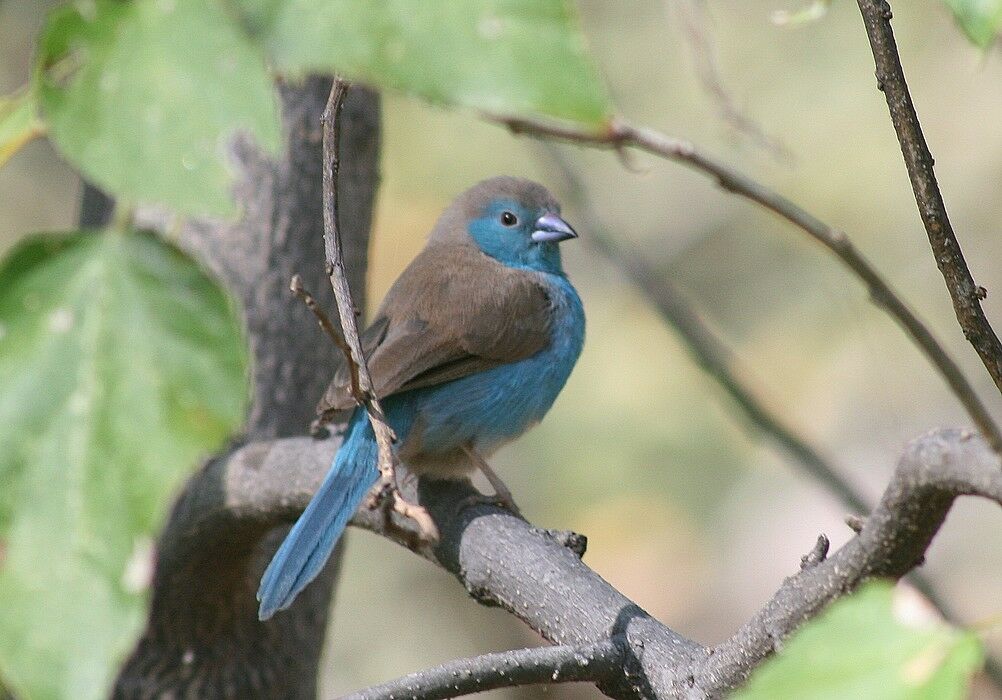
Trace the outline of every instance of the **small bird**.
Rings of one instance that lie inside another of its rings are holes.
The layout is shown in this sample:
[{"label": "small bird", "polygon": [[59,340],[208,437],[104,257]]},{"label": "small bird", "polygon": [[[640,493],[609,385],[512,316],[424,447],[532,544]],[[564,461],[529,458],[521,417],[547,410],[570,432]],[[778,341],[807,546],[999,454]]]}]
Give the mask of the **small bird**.
[{"label": "small bird", "polygon": [[[578,236],[561,217],[558,202],[543,186],[523,179],[497,176],[477,184],[459,196],[441,215],[426,245],[391,287],[375,318],[361,338],[376,395],[381,398],[387,421],[396,433],[399,459],[415,474],[439,478],[461,478],[480,467],[502,499],[512,508],[511,495],[484,460],[544,418],[565,383],[583,347],[585,320],[581,300],[563,271],[558,243]],[[320,572],[351,517],[378,478],[376,441],[365,410],[356,406],[328,475],[270,562],[257,593],[261,621],[287,607]],[[347,364],[343,361],[317,409],[326,418],[354,407]]]}]

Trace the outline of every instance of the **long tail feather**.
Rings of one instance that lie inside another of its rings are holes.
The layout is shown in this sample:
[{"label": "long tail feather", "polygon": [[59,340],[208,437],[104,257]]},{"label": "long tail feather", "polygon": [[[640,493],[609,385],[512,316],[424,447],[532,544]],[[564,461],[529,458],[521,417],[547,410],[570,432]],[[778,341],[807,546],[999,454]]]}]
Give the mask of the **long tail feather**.
[{"label": "long tail feather", "polygon": [[278,550],[263,575],[257,596],[260,603],[258,619],[267,620],[277,611],[287,608],[301,591],[319,574],[350,519],[369,490],[379,477],[376,467],[377,448],[372,430],[364,411],[355,411],[345,439],[323,483]]}]

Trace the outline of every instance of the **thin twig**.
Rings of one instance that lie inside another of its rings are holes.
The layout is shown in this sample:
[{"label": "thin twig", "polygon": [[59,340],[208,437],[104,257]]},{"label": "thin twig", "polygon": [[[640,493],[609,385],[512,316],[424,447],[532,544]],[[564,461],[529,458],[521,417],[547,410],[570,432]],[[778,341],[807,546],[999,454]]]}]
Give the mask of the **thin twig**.
[{"label": "thin twig", "polygon": [[406,698],[419,698],[423,700],[436,700],[458,697],[499,688],[586,681],[599,682],[620,670],[625,663],[625,643],[617,639],[607,639],[590,645],[537,647],[492,653],[470,658],[450,661],[439,666],[410,674],[395,680],[346,695],[342,700],[388,700]]},{"label": "thin twig", "polygon": [[986,317],[980,303],[987,292],[974,281],[947,213],[944,201],[934,173],[934,160],[925,140],[906,82],[891,25],[892,12],[889,4],[883,0],[858,0],[876,69],[877,88],[884,93],[895,132],[899,142],[918,208],[938,267],[942,273],[952,300],[956,316],[965,336],[974,347],[997,387],[1002,391],[1002,344]]},{"label": "thin twig", "polygon": [[394,511],[417,522],[423,536],[431,541],[438,540],[437,528],[425,509],[419,505],[406,501],[400,494],[396,476],[397,460],[393,445],[396,437],[386,418],[374,389],[360,341],[355,308],[346,276],[338,223],[337,189],[336,184],[339,165],[340,110],[349,87],[347,82],[335,76],[323,117],[323,197],[324,237],[328,274],[336,299],[346,346],[345,359],[353,376],[352,389],[356,402],[366,410],[377,441],[380,480],[374,505],[388,498]]},{"label": "thin twig", "polygon": [[776,157],[788,160],[792,158],[791,152],[779,139],[767,133],[762,126],[746,115],[737,105],[734,97],[725,85],[718,62],[713,39],[710,33],[705,0],[665,0],[666,11],[675,15],[682,26],[682,32],[693,60],[696,75],[704,90],[716,105],[722,119],[736,132],[744,135]]},{"label": "thin twig", "polygon": [[706,154],[690,142],[670,137],[652,129],[633,126],[621,120],[613,120],[601,130],[595,131],[571,125],[528,118],[488,117],[510,129],[513,133],[560,140],[594,146],[614,148],[633,147],[669,160],[680,162],[714,178],[722,188],[757,203],[800,228],[835,254],[868,288],[871,301],[896,319],[931,363],[938,371],[966,410],[976,427],[996,451],[1002,451],[1002,433],[959,367],[949,356],[930,330],[908,307],[870,263],[855,247],[844,232],[833,228],[785,197]]},{"label": "thin twig", "polygon": [[[290,283],[290,291],[305,304],[308,310],[312,312],[317,319],[319,325],[331,339],[344,355],[346,359],[351,357],[351,349],[344,337],[312,295],[305,287],[299,274],[294,274]],[[357,397],[361,395],[358,376],[358,365],[347,359],[349,367],[350,389],[352,396]]]},{"label": "thin twig", "polygon": [[753,426],[774,440],[800,463],[806,472],[818,481],[851,511],[863,515],[870,511],[871,505],[859,490],[846,480],[838,469],[763,400],[752,391],[753,382],[748,379],[733,351],[707,324],[683,292],[639,255],[625,250],[606,230],[597,211],[592,207],[579,175],[555,148],[547,147],[547,162],[560,171],[571,204],[591,226],[586,239],[625,274],[643,293],[668,325],[674,329],[696,363],[720,385],[744,413]]}]

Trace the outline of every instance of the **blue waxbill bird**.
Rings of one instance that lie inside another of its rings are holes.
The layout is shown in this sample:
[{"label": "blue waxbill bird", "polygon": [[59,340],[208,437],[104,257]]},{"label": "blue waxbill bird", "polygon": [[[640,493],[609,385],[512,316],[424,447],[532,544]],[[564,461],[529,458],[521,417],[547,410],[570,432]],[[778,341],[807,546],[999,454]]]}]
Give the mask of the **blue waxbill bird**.
[{"label": "blue waxbill bird", "polygon": [[[460,478],[481,467],[501,497],[511,498],[484,460],[502,446],[542,420],[564,385],[580,353],[586,323],[580,298],[563,271],[558,243],[577,235],[561,217],[558,203],[542,185],[511,177],[495,177],[479,183],[459,196],[441,215],[423,250],[392,285],[373,322],[361,337],[376,394],[396,435],[399,458],[413,473],[438,478]],[[365,411],[356,407],[326,479],[280,547],[263,575],[258,593],[260,620],[288,607],[322,569],[346,525],[378,478],[376,441]],[[317,410],[326,417],[356,406],[350,392],[347,366],[343,361]]]}]

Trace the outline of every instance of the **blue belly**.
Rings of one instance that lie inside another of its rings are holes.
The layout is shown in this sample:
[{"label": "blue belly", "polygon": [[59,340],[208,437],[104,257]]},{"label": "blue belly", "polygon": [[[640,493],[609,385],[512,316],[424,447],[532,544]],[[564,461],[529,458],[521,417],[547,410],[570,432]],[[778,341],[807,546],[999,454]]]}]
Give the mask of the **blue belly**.
[{"label": "blue belly", "polygon": [[564,276],[541,274],[548,288],[553,306],[552,341],[547,348],[526,359],[465,377],[439,386],[423,388],[390,397],[385,402],[387,417],[405,444],[418,445],[421,456],[432,457],[454,452],[464,445],[472,445],[480,454],[488,455],[503,444],[517,437],[543,418],[564,385],[582,349],[585,325],[583,309],[578,295]]}]

